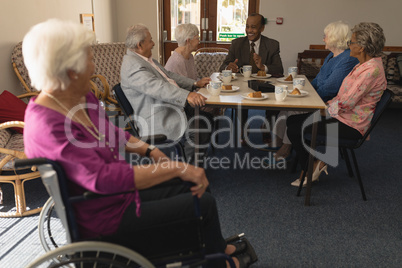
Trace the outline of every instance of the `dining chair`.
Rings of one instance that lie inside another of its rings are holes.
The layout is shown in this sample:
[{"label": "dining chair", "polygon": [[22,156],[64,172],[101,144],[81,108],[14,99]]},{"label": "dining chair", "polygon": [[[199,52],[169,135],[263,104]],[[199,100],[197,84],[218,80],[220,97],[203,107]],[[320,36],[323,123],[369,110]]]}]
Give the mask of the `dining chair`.
[{"label": "dining chair", "polygon": [[[374,128],[377,124],[383,113],[392,100],[394,93],[387,88],[383,93],[380,100],[377,104],[374,113],[370,126],[366,132],[361,139],[346,139],[342,138],[338,140],[338,146],[340,150],[341,154],[344,158],[347,166],[348,172],[350,177],[353,177],[354,175],[348,154],[348,150],[350,151],[352,158],[354,167],[359,185],[361,192],[363,200],[365,201],[367,200],[361,176],[356,157],[354,150],[360,148],[368,138],[370,134]],[[331,146],[331,143],[326,143],[327,136],[323,135],[317,135],[316,142],[316,146]],[[302,188],[305,176],[303,174],[298,190],[297,195],[299,196]],[[304,138],[308,144],[311,140],[311,134],[306,134]]]},{"label": "dining chair", "polygon": [[[173,145],[177,157],[181,158],[185,161],[186,159],[183,146],[179,141],[168,140],[164,134],[156,134],[149,136],[140,136],[140,132],[138,127],[135,122],[134,117],[134,110],[132,106],[123,91],[121,87],[120,82],[114,86],[112,90],[115,97],[119,105],[120,106],[125,117],[129,119],[127,123],[132,131],[134,136],[148,143],[152,143],[156,145],[159,144],[163,144],[168,146]],[[161,138],[163,135],[164,139]]]}]

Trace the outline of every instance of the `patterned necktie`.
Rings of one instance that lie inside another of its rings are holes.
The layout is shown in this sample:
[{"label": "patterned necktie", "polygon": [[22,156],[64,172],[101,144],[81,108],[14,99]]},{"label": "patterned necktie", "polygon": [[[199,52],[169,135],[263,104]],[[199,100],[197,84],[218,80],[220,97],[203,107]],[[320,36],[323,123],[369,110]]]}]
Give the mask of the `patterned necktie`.
[{"label": "patterned necktie", "polygon": [[249,62],[252,67],[252,73],[257,73],[259,69],[258,69],[254,60],[254,56],[255,50],[254,48],[255,44],[254,42],[251,42],[251,49],[250,53]]}]

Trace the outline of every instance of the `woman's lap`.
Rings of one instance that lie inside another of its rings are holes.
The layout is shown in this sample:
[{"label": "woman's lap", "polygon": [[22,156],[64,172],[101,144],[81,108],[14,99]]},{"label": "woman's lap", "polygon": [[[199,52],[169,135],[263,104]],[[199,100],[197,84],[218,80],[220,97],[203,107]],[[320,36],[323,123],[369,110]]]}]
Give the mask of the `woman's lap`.
[{"label": "woman's lap", "polygon": [[[288,117],[287,124],[288,129],[287,133],[289,138],[292,143],[294,148],[299,156],[300,162],[303,168],[307,162],[308,152],[304,147],[301,133],[307,134],[311,134],[312,130],[312,126],[311,124],[307,126],[303,129],[305,121],[313,114],[309,113],[305,114],[295,115]],[[328,137],[339,138],[354,139],[358,139],[363,136],[355,129],[343,123],[336,119],[331,117],[327,118],[325,117],[321,117],[321,121],[317,122],[317,135],[323,135]],[[337,124],[333,129],[328,127],[333,124]]]},{"label": "woman's lap", "polygon": [[[195,213],[194,198],[189,190],[188,186],[183,186],[183,183],[177,183],[173,181],[166,185],[154,187],[144,191],[140,191],[141,201],[141,217],[136,217],[136,204],[132,203],[126,210],[118,230],[116,234],[110,237],[111,240],[131,248],[135,249],[144,243],[157,239],[157,237],[165,237],[170,235],[172,226],[179,222],[195,219]],[[205,192],[203,196],[199,199],[200,203],[202,219],[201,226],[204,236],[206,247],[206,253],[224,252],[226,245],[221,233],[215,198],[210,193]],[[143,230],[149,230],[155,228],[155,232],[152,233],[154,237],[148,241],[136,241],[136,236]],[[168,243],[179,245],[181,242],[179,236],[176,240]],[[164,226],[170,226],[165,229]],[[184,236],[187,234],[181,232]]]}]

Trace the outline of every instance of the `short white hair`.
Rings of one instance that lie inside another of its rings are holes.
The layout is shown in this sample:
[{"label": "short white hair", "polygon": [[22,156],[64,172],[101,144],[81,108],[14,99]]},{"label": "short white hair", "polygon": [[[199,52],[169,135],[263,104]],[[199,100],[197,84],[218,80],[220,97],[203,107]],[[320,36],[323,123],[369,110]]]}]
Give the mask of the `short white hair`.
[{"label": "short white hair", "polygon": [[143,24],[136,24],[138,25],[131,26],[128,28],[127,33],[125,44],[127,48],[132,49],[136,49],[139,44],[145,40],[147,36],[147,32],[149,32],[149,29]]},{"label": "short white hair", "polygon": [[69,70],[79,73],[84,72],[87,64],[88,49],[95,40],[95,36],[93,32],[89,30],[81,24],[57,19],[50,19],[32,27],[23,39],[22,50],[24,61],[30,77],[32,86],[38,90],[49,89],[53,90],[60,89],[64,90],[70,85],[70,79],[68,75]]},{"label": "short white hair", "polygon": [[342,21],[337,21],[329,24],[325,27],[324,32],[327,38],[327,44],[329,47],[336,48],[344,50],[348,48],[347,42],[350,40],[351,36],[351,32],[350,28],[348,24]]},{"label": "short white hair", "polygon": [[176,27],[175,32],[175,37],[178,43],[178,46],[185,46],[188,39],[191,39],[199,35],[199,31],[197,26],[193,24],[189,23],[187,24],[181,24]]}]

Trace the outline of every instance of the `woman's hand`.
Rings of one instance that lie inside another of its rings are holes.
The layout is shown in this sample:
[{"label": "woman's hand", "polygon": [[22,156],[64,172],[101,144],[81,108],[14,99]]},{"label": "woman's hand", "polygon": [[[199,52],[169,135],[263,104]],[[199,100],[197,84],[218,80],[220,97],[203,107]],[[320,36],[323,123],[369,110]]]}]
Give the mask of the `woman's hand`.
[{"label": "woman's hand", "polygon": [[208,187],[209,183],[206,176],[204,169],[191,165],[187,163],[180,163],[181,165],[180,167],[182,170],[179,175],[179,176],[183,181],[187,181],[196,184],[190,188],[191,191],[193,195],[198,195],[196,196],[200,198]]}]

